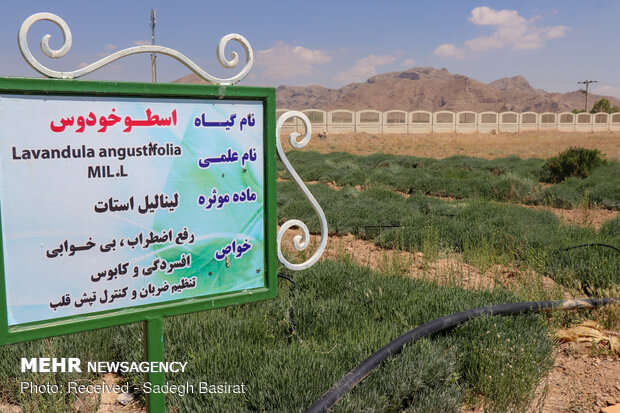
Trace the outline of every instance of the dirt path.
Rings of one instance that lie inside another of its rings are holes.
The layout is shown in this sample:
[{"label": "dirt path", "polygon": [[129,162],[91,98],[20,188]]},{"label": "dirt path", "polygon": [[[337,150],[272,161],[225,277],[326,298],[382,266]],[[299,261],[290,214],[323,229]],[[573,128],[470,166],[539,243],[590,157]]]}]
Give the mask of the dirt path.
[{"label": "dirt path", "polygon": [[598,231],[604,223],[617,217],[620,216],[620,211],[601,209],[573,209],[569,210],[549,207],[545,206],[520,205],[529,208],[549,211],[553,213],[563,222],[570,225],[575,225],[585,227],[593,227]]},{"label": "dirt path", "polygon": [[[527,413],[564,413],[568,412],[581,413],[615,413],[620,411],[620,356],[611,354],[604,345],[599,344],[570,342],[557,344],[554,350],[554,365],[549,373],[540,383],[536,390],[534,399],[526,410]],[[464,413],[484,413],[484,406],[479,406],[473,409],[464,407]]]},{"label": "dirt path", "polygon": [[[613,355],[603,344],[581,343],[572,342],[559,344],[555,349],[555,363],[550,373],[539,385],[538,394],[545,397],[536,400],[529,412],[557,413],[570,412],[597,413],[606,407],[620,404],[620,354]],[[542,410],[538,410],[533,406],[542,402]]]},{"label": "dirt path", "polygon": [[[570,299],[577,293],[570,291],[556,283],[550,278],[531,271],[497,265],[482,270],[464,262],[462,255],[458,254],[441,255],[436,257],[427,257],[421,252],[411,252],[382,248],[369,241],[359,239],[350,234],[342,236],[329,236],[328,244],[320,260],[333,259],[331,260],[344,259],[351,260],[357,264],[384,273],[421,279],[441,285],[453,285],[472,290],[488,290],[501,286],[532,295],[543,295],[547,298],[552,297]],[[292,229],[284,235],[282,243],[285,257],[292,262],[302,262],[304,258],[315,251],[320,241],[319,235],[311,235],[310,245],[305,252],[297,252],[292,245],[292,238],[302,233]]]},{"label": "dirt path", "polygon": [[[120,395],[118,393],[111,392],[107,393],[102,393],[99,407],[96,413],[114,413],[118,412],[137,413],[146,413],[146,408],[134,400],[126,405],[122,405],[117,401]],[[122,378],[111,373],[103,374],[103,382],[109,385],[120,384]]]}]

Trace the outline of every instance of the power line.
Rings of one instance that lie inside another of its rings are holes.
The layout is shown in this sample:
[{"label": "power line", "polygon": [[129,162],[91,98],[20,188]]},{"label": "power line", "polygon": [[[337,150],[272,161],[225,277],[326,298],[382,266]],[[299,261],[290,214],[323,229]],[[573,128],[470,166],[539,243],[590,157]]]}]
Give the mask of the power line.
[{"label": "power line", "polygon": [[[149,23],[150,26],[152,31],[152,45],[155,45],[155,31],[156,17],[155,10],[151,8]],[[151,54],[152,77],[152,82],[156,84],[156,57],[155,53]]]},{"label": "power line", "polygon": [[595,80],[587,80],[578,82],[576,83],[580,84],[584,84],[586,85],[585,94],[585,110],[587,113],[588,109],[588,97],[589,85],[592,83],[599,83]]}]

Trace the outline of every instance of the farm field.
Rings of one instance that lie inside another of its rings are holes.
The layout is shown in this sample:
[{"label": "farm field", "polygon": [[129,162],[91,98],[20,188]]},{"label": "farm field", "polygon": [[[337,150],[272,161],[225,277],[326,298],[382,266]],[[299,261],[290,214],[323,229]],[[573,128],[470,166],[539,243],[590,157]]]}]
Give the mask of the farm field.
[{"label": "farm field", "polygon": [[[188,372],[167,376],[173,382],[245,383],[249,391],[245,395],[168,395],[167,406],[170,411],[187,412],[304,411],[346,373],[387,342],[417,326],[446,314],[482,306],[510,302],[620,295],[620,254],[610,246],[620,247],[620,134],[564,134],[416,136],[329,135],[325,140],[314,137],[307,149],[288,152],[288,157],[326,213],[331,237],[324,258],[310,269],[292,274],[283,267],[280,272],[293,278],[295,284],[279,278],[277,299],[167,319],[165,323],[166,359],[188,361]],[[595,311],[478,318],[455,329],[415,343],[385,363],[335,406],[334,412],[427,412],[488,411],[599,412],[602,407],[620,402],[620,350],[612,344],[620,327],[620,306]],[[0,347],[0,383],[2,407],[21,406],[21,411],[62,412],[80,407],[80,411],[99,411],[99,398],[78,399],[73,395],[19,393],[17,378],[10,375],[20,357],[79,357],[90,360],[141,360],[142,352],[140,324]],[[572,178],[556,183],[540,182],[544,160],[574,146],[601,150],[608,162],[593,168],[587,178]],[[316,246],[319,228],[316,214],[283,169],[278,169],[278,223],[297,218],[308,225]],[[594,322],[602,340],[559,344],[558,332],[571,329],[585,321]],[[19,379],[63,383],[70,380],[95,381],[101,377],[67,374],[33,375]],[[313,245],[301,253],[286,249],[286,255],[297,262],[314,252]],[[138,374],[121,378],[139,386],[145,378]]]},{"label": "farm field", "polygon": [[375,135],[366,133],[350,134],[330,134],[327,139],[313,138],[304,150],[313,150],[321,153],[336,152],[345,152],[358,155],[368,155],[379,152],[389,154],[406,155],[435,158],[444,158],[456,155],[470,156],[488,159],[516,156],[522,158],[548,158],[572,146],[600,150],[611,159],[620,160],[620,132],[588,133],[575,132],[567,133],[537,131],[531,132],[488,134],[480,133],[470,134],[440,133],[416,135],[408,134],[391,134]]},{"label": "farm field", "polygon": [[[318,199],[323,199],[327,216],[335,216],[330,225],[332,251],[325,253],[329,258],[348,257],[359,263],[378,269],[390,266],[402,276],[432,280],[441,284],[456,282],[463,288],[470,289],[503,287],[518,292],[531,299],[557,294],[569,297],[591,295],[580,281],[571,283],[576,289],[566,288],[566,281],[557,270],[526,269],[523,264],[514,265],[514,259],[497,260],[497,253],[489,253],[487,242],[476,242],[484,253],[464,254],[458,242],[443,251],[440,243],[460,232],[456,223],[437,238],[436,229],[444,225],[429,216],[432,204],[438,216],[447,216],[454,221],[460,220],[479,234],[486,233],[474,222],[466,222],[465,213],[444,213],[447,206],[473,205],[470,209],[485,208],[496,202],[497,215],[505,215],[505,224],[528,225],[522,234],[526,240],[538,229],[549,246],[558,241],[548,228],[519,219],[508,210],[542,218],[541,212],[559,219],[553,226],[577,231],[565,237],[564,242],[576,242],[582,229],[591,230],[590,236],[614,234],[614,245],[618,245],[618,218],[618,193],[620,172],[616,161],[620,155],[618,135],[533,133],[529,134],[508,134],[506,141],[497,135],[476,135],[472,146],[472,136],[454,135],[432,135],[374,136],[366,134],[321,136],[308,146],[322,155],[307,150],[288,152],[289,158],[303,178],[311,181],[310,188]],[[596,411],[620,398],[620,361],[618,356],[593,357],[592,347],[574,343],[556,343],[555,365],[539,386],[537,402],[529,404],[528,411]],[[544,162],[540,155],[551,156],[575,146],[610,149],[606,157],[610,162],[587,179],[571,179],[555,185],[539,182],[540,169]],[[392,206],[405,204],[412,198],[428,217],[422,225],[415,218],[408,229],[395,216]],[[390,249],[380,242],[398,231],[417,233],[418,245],[412,248],[406,246],[405,235]],[[605,295],[618,296],[618,256],[612,251],[610,272],[613,286]],[[600,270],[595,261],[586,256],[572,257],[572,266],[579,261],[590,274]],[[598,185],[606,185],[607,204],[590,197]],[[609,326],[618,338],[620,327],[616,308]],[[354,214],[338,213],[331,209],[339,202],[353,209]],[[385,206],[377,201],[360,214],[360,204],[371,203],[372,198],[385,200]],[[549,259],[556,262],[559,249],[549,252]],[[501,190],[506,181],[510,181],[509,192]],[[451,158],[431,159],[438,153]],[[551,330],[555,331],[560,327],[551,322]],[[411,148],[415,149],[415,158],[409,157]]]}]

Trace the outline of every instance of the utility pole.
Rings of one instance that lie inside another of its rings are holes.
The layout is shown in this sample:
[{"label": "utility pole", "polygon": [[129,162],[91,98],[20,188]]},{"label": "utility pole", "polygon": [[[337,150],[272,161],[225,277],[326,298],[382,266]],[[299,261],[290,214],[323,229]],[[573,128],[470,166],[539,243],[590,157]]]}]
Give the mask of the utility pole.
[{"label": "utility pole", "polygon": [[584,80],[586,81],[576,82],[579,84],[584,84],[586,85],[585,94],[585,110],[587,113],[588,103],[588,98],[589,84],[592,83],[597,83],[597,81],[595,80]]},{"label": "utility pole", "polygon": [[[155,11],[153,8],[150,13],[150,17],[149,22],[152,32],[152,45],[155,45],[155,32],[156,16]],[[156,84],[156,54],[152,52],[151,56],[152,76],[152,82]]]}]

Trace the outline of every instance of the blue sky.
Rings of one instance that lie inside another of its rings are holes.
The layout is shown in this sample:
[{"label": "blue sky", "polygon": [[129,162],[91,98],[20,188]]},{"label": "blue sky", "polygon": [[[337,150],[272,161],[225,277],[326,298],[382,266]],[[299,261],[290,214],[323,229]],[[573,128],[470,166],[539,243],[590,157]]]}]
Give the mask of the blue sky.
[{"label": "blue sky", "polygon": [[[67,56],[54,60],[40,53],[38,44],[43,34],[51,34],[51,46],[58,49],[63,41],[60,31],[50,22],[39,22],[32,26],[29,35],[30,48],[41,63],[56,70],[72,71],[115,51],[150,41],[149,14],[151,7],[157,11],[156,43],[180,51],[214,76],[229,77],[237,72],[220,68],[215,52],[219,39],[227,33],[239,33],[248,39],[255,53],[255,64],[249,76],[240,84],[266,86],[316,84],[329,87],[338,87],[354,81],[363,81],[374,74],[402,70],[416,66],[446,67],[451,73],[459,73],[486,83],[504,77],[524,75],[534,87],[554,92],[564,92],[578,89],[577,81],[589,79],[599,81],[591,87],[594,92],[620,97],[620,48],[616,45],[620,35],[620,2],[614,1],[442,1],[304,1],[148,1],[108,0],[104,2],[64,0],[13,2],[2,11],[0,29],[0,76],[40,77],[21,57],[16,40],[19,25],[30,15],[42,11],[52,12],[65,20],[72,32],[73,45]],[[149,55],[138,55],[126,58],[83,78],[94,80],[151,81]],[[158,82],[169,82],[190,72],[183,65],[166,56],[157,58]]]}]

